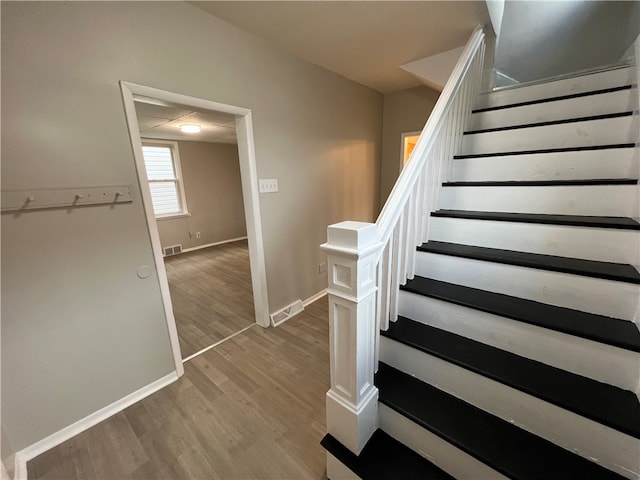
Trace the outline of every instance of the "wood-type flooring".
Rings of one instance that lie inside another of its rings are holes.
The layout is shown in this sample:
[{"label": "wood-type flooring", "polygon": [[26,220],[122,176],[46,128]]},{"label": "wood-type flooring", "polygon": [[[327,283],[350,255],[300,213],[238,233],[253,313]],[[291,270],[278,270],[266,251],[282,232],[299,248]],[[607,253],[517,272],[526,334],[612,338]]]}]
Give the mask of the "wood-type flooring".
[{"label": "wood-type flooring", "polygon": [[327,300],[325,296],[279,327],[266,329],[255,326],[185,363],[185,373],[179,380],[29,462],[29,479],[118,479],[326,479],[325,454],[319,443],[325,432],[325,394],[329,387],[328,314]]},{"label": "wood-type flooring", "polygon": [[165,258],[165,262],[180,345],[183,359],[255,323],[255,318],[247,240],[241,240]]}]

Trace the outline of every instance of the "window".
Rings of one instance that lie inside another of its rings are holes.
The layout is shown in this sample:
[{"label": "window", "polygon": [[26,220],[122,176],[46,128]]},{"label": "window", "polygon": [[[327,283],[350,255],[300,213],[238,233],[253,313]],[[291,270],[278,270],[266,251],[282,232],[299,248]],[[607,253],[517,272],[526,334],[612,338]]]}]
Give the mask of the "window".
[{"label": "window", "polygon": [[177,148],[177,144],[173,142],[153,143],[145,142],[142,147],[154,212],[156,217],[167,217],[188,214],[185,200]]}]

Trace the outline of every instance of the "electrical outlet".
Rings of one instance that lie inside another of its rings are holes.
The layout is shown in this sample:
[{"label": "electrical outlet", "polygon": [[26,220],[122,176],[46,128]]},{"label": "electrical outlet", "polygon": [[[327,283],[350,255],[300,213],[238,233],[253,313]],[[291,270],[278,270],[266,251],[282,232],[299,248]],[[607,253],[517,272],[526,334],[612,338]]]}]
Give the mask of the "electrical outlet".
[{"label": "electrical outlet", "polygon": [[324,262],[319,264],[319,273],[326,273],[327,271],[327,266],[326,262]]},{"label": "electrical outlet", "polygon": [[279,191],[278,186],[278,179],[259,179],[259,193],[275,193]]},{"label": "electrical outlet", "polygon": [[196,238],[199,239],[201,238],[201,232],[196,232]]}]

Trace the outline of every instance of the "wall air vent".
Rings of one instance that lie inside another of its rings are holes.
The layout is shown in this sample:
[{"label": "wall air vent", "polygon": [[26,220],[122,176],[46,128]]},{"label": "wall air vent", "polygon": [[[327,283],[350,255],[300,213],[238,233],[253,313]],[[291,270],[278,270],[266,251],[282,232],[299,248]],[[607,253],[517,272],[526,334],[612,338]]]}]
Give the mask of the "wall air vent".
[{"label": "wall air vent", "polygon": [[304,307],[301,300],[296,300],[295,302],[284,308],[270,315],[271,321],[273,326],[275,327],[283,323],[292,317],[304,310]]},{"label": "wall air vent", "polygon": [[182,244],[172,246],[164,247],[163,252],[165,257],[182,253]]}]

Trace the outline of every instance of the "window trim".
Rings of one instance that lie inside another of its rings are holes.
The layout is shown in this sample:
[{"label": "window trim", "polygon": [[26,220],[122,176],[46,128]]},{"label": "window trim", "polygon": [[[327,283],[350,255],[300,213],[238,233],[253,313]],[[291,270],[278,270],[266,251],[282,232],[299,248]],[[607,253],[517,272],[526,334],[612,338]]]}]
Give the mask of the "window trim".
[{"label": "window trim", "polygon": [[[154,181],[148,179],[148,173],[145,180],[148,184],[156,182],[168,182],[173,181],[176,185],[176,190],[178,193],[178,199],[180,211],[173,213],[160,215],[156,215],[154,210],[154,217],[158,220],[172,219],[191,216],[191,214],[188,208],[184,183],[182,172],[178,145],[178,141],[162,140],[145,138],[141,138],[142,147],[147,146],[162,146],[171,148],[174,171],[176,176],[175,180],[170,180]],[[146,171],[146,160],[145,162],[145,173]],[[143,152],[143,161],[144,159],[144,150]]]}]

